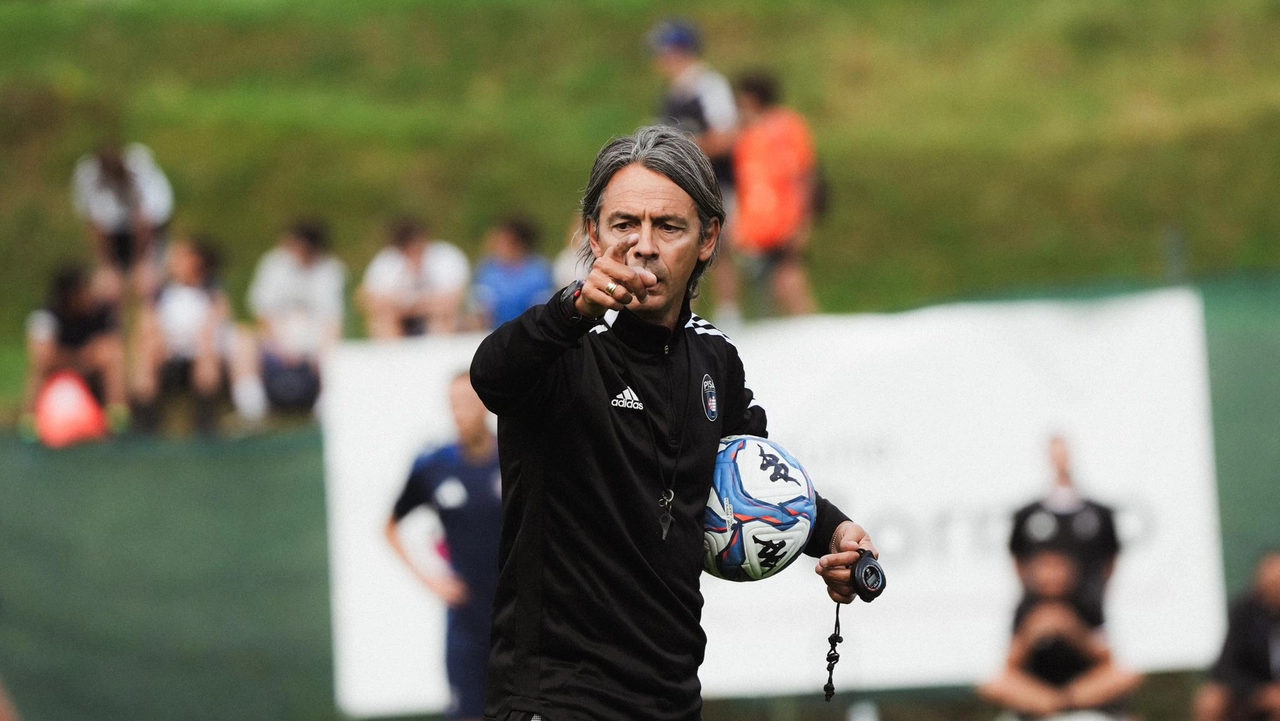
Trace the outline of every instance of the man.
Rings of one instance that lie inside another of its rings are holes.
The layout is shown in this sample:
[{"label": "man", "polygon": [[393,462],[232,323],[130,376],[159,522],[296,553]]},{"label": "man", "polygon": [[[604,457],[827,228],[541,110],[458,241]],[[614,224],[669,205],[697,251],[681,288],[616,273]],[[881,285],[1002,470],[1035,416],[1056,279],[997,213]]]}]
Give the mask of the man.
[{"label": "man", "polygon": [[480,327],[491,329],[512,320],[528,308],[544,301],[553,289],[551,263],[536,253],[539,236],[538,228],[532,220],[519,216],[509,216],[488,233],[486,243],[489,255],[478,267],[473,292],[480,317]]},{"label": "man", "polygon": [[1070,711],[1092,710],[1106,712],[1119,710],[1125,700],[1142,682],[1142,676],[1117,664],[1103,635],[1094,632],[1081,616],[1074,591],[1079,579],[1075,562],[1058,551],[1040,551],[1025,562],[1028,593],[1015,614],[1014,632],[1004,672],[997,678],[978,687],[979,694],[992,703],[1027,717],[1042,717]]},{"label": "man", "polygon": [[426,228],[416,219],[403,217],[390,224],[388,245],[375,256],[366,270],[358,297],[364,312],[369,336],[380,341],[432,333],[457,332],[470,271],[466,256],[455,245],[439,240],[432,240]]},{"label": "man", "polygon": [[[744,370],[735,348],[725,335],[689,311],[699,280],[716,253],[724,212],[710,161],[685,134],[666,127],[650,127],[609,143],[596,159],[582,204],[584,233],[593,265],[588,277],[495,331],[480,345],[472,364],[472,381],[483,402],[499,416],[499,444],[504,486],[503,522],[486,719],[572,721],[623,719],[679,720],[700,718],[701,700],[697,673],[707,641],[700,625],[703,518],[721,436],[767,433],[765,413],[744,383]],[[862,550],[876,552],[866,533],[826,500],[818,499],[818,519],[805,553],[821,557],[818,568],[833,599],[848,603],[854,596],[849,572]],[[719,401],[708,405],[704,393],[715,393]]]},{"label": "man", "polygon": [[111,281],[109,287],[114,300],[119,300],[125,279],[131,279],[137,293],[147,295],[154,280],[151,271],[156,259],[156,243],[170,220],[173,211],[174,197],[170,183],[146,146],[136,143],[122,147],[116,143],[107,143],[95,153],[82,157],[75,167],[72,184],[73,201],[77,213],[86,223],[97,262]]},{"label": "man", "polygon": [[[243,364],[261,363],[261,372],[243,374],[246,379],[261,377],[265,384],[265,394],[274,408],[301,411],[311,409],[320,393],[320,361],[341,337],[343,313],[343,290],[346,274],[344,266],[329,250],[328,227],[321,222],[304,220],[294,223],[281,237],[277,246],[260,260],[249,290],[249,305],[257,321],[257,344],[252,344],[251,357]],[[262,392],[247,383],[233,385],[232,394],[245,393],[245,399],[235,399],[237,407],[257,402],[247,396]]]},{"label": "man", "polygon": [[1069,449],[1065,438],[1056,434],[1049,439],[1049,452],[1054,471],[1053,485],[1045,497],[1018,510],[1015,514],[1009,548],[1016,561],[1019,576],[1025,589],[1029,589],[1028,561],[1039,552],[1049,550],[1061,552],[1079,567],[1079,581],[1075,594],[1078,607],[1085,621],[1093,628],[1102,627],[1104,620],[1103,612],[1104,590],[1113,573],[1120,546],[1116,532],[1113,511],[1108,507],[1082,497],[1075,485],[1071,469]]},{"label": "man", "polygon": [[74,372],[100,391],[113,430],[120,432],[129,428],[130,414],[127,399],[124,343],[119,325],[117,310],[91,282],[88,271],[80,265],[70,265],[55,272],[46,306],[32,313],[27,322],[28,373],[19,430],[25,439],[35,441],[37,436],[37,399],[44,387],[56,373],[66,370]]},{"label": "man", "polygon": [[1264,554],[1257,567],[1253,588],[1234,603],[1230,612],[1228,630],[1220,656],[1211,671],[1211,680],[1200,689],[1195,702],[1195,717],[1197,721],[1280,721],[1280,550],[1271,550]]},{"label": "man", "polygon": [[817,155],[808,125],[798,113],[779,104],[778,80],[766,72],[744,76],[737,83],[737,99],[743,126],[734,150],[735,174],[738,191],[738,214],[735,224],[735,247],[758,262],[771,287],[775,307],[784,315],[812,314],[817,311],[804,256],[810,233]]},{"label": "man", "polygon": [[[668,82],[658,114],[658,122],[673,126],[689,134],[709,158],[720,186],[725,214],[732,220],[736,210],[733,150],[737,135],[739,119],[732,88],[728,80],[702,61],[702,36],[697,27],[685,21],[673,19],[658,23],[648,35],[656,71]],[[726,262],[715,270],[717,321],[734,324],[740,320],[738,280],[730,265]],[[721,227],[722,240],[727,240],[729,233]]]},{"label": "man", "polygon": [[[428,590],[448,606],[446,638],[446,670],[453,699],[447,716],[452,719],[479,719],[484,712],[485,686],[494,591],[497,580],[497,557],[501,510],[501,490],[496,439],[487,427],[487,411],[472,388],[466,372],[454,377],[449,390],[449,400],[458,434],[458,442],[418,457],[384,531],[394,551]],[[404,548],[397,524],[410,512],[421,505],[435,510],[444,528],[450,569],[442,573],[422,569]]]}]

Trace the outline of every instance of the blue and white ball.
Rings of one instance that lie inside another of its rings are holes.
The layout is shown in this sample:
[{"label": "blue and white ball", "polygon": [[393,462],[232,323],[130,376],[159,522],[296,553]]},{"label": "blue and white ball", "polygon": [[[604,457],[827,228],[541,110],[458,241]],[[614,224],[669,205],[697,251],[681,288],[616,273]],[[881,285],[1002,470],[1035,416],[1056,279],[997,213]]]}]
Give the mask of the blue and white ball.
[{"label": "blue and white ball", "polygon": [[744,435],[721,438],[713,484],[704,515],[704,569],[712,575],[734,581],[755,581],[774,575],[795,560],[807,543],[816,518],[816,497],[811,480],[799,462],[778,443],[764,438]]}]

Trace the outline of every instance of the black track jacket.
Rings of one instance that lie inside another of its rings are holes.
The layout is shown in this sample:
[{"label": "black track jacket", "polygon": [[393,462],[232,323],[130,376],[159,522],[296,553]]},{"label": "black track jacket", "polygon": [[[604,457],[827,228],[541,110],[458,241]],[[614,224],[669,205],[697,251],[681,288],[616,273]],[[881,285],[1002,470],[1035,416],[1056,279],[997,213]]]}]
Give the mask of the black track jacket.
[{"label": "black track jacket", "polygon": [[[503,494],[503,517],[489,669],[487,719],[504,719],[511,710],[537,712],[550,721],[690,721],[701,717],[699,670],[707,639],[700,625],[703,522],[720,437],[737,434],[766,435],[766,417],[745,385],[743,365],[730,339],[684,307],[676,332],[644,322],[630,312],[609,313],[604,321],[572,320],[556,297],[495,330],[478,348],[471,367],[471,382],[486,406],[497,415]],[[826,553],[835,528],[847,518],[829,502],[819,498],[817,523],[805,552],[816,557]],[[661,537],[659,498],[674,475],[673,518],[666,541]]]}]

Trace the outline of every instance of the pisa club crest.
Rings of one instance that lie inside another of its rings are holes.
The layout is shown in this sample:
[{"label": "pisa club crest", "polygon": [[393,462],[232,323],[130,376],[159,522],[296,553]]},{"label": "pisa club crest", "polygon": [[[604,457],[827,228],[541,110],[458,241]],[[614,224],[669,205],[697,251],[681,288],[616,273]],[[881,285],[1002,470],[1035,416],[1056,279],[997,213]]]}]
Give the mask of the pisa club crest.
[{"label": "pisa club crest", "polygon": [[709,374],[705,374],[702,383],[702,395],[705,414],[709,421],[715,421],[718,417],[718,402],[714,383]]}]

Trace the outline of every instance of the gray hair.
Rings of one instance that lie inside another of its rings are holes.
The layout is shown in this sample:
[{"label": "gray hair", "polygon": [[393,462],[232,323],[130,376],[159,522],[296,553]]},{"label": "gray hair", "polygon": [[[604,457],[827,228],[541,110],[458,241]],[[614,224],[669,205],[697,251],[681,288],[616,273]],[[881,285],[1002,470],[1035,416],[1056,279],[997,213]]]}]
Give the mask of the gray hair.
[{"label": "gray hair", "polygon": [[[619,171],[633,164],[638,164],[671,180],[693,199],[699,217],[701,241],[705,241],[711,233],[711,221],[716,218],[723,227],[725,215],[720,188],[709,159],[687,134],[668,126],[646,126],[629,136],[614,139],[602,148],[595,161],[581,203],[582,225],[582,243],[579,252],[583,265],[589,268],[594,261],[587,231],[587,223],[595,224],[598,229],[605,188]],[[698,284],[704,272],[714,261],[720,250],[718,244],[710,259],[696,263],[685,291],[690,299],[697,296]]]}]

